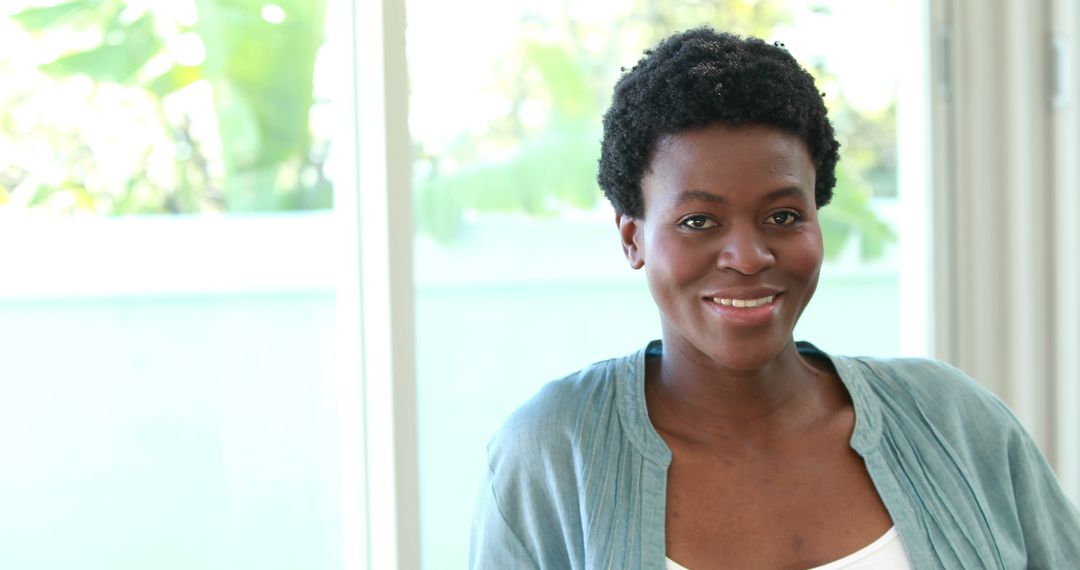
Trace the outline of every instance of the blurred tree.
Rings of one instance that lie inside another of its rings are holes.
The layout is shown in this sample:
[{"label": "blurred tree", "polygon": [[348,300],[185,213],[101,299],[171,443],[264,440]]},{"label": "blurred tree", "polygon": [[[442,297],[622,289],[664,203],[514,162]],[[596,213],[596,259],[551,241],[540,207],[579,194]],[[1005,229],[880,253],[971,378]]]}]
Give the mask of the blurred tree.
[{"label": "blurred tree", "polygon": [[[10,181],[3,181],[6,195],[22,184],[30,184],[28,205],[73,204],[73,208],[112,214],[214,211],[255,211],[327,208],[331,205],[331,185],[323,171],[329,141],[313,139],[308,116],[314,102],[313,79],[316,56],[323,39],[326,0],[198,0],[150,3],[118,0],[71,0],[57,4],[25,7],[10,18],[34,37],[42,52],[55,54],[38,68],[58,80],[57,87],[66,87],[65,78],[86,77],[93,83],[93,95],[108,93],[115,99],[145,99],[154,110],[158,124],[142,126],[160,130],[161,140],[171,148],[163,150],[148,142],[135,164],[127,164],[126,178],[105,185],[91,183],[109,175],[93,175],[94,170],[120,167],[103,164],[90,139],[100,135],[78,129],[58,134],[69,140],[54,148],[58,157],[51,163],[65,170],[61,175],[37,176],[33,166],[7,165]],[[210,87],[209,104],[171,104],[181,92],[187,102],[199,100],[190,90],[199,85]],[[171,167],[165,175],[154,165],[153,155],[171,154]],[[191,22],[176,18],[177,5],[190,4]]]}]

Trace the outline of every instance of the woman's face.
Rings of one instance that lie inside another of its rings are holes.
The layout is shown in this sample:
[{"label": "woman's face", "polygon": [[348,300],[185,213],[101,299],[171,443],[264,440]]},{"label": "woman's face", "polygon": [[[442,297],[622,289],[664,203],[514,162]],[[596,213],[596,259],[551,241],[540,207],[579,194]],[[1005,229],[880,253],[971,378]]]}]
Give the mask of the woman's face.
[{"label": "woman's face", "polygon": [[815,291],[823,256],[822,238],[815,205],[815,171],[806,146],[798,137],[773,127],[757,125],[735,127],[719,124],[662,138],[642,182],[644,218],[617,217],[625,251],[633,268],[644,267],[651,292],[660,309],[666,353],[677,352],[704,364],[735,370],[759,369],[773,360],[791,343],[793,327]]}]

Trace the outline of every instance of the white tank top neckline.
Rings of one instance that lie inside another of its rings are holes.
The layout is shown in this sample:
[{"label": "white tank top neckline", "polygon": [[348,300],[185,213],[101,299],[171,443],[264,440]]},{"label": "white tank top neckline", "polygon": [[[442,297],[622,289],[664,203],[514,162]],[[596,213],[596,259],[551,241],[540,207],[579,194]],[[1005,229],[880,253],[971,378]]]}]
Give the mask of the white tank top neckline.
[{"label": "white tank top neckline", "polygon": [[[890,570],[911,570],[911,565],[904,550],[895,526],[893,526],[883,535],[870,544],[853,553],[836,560],[808,570],[848,570],[867,569]],[[664,570],[690,570],[667,558]]]}]

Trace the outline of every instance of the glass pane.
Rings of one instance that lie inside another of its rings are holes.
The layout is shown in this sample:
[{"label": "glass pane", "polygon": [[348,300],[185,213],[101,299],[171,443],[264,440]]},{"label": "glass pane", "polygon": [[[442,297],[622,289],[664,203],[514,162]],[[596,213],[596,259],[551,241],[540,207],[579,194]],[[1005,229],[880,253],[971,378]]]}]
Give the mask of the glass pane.
[{"label": "glass pane", "polygon": [[331,210],[333,121],[340,98],[344,38],[328,27],[326,11],[348,8],[321,0],[73,1],[4,3],[0,21],[0,211],[0,339],[0,452],[6,460],[1,475],[0,568],[336,568],[342,566],[343,539],[343,424],[357,412],[336,375],[336,217]]},{"label": "glass pane", "polygon": [[[709,0],[665,2],[633,0],[581,3],[475,0],[450,4],[424,0],[408,0],[411,122],[415,153],[418,397],[423,557],[425,569],[458,568],[465,565],[473,492],[483,470],[483,445],[509,412],[545,383],[596,361],[635,351],[660,334],[656,309],[641,274],[629,269],[622,255],[611,209],[595,183],[602,114],[621,68],[634,65],[643,50],[671,32],[707,23],[718,29],[781,41],[817,76],[844,148],[834,202],[821,211],[828,255],[818,291],[795,334],[832,353],[882,355],[917,354],[927,337],[901,339],[899,250],[911,230],[920,231],[901,205],[904,190],[898,182],[897,72],[902,45],[916,32],[893,25],[901,19],[892,1]],[[462,34],[446,22],[485,13],[484,33]],[[922,267],[912,267],[908,279],[925,280]]]}]

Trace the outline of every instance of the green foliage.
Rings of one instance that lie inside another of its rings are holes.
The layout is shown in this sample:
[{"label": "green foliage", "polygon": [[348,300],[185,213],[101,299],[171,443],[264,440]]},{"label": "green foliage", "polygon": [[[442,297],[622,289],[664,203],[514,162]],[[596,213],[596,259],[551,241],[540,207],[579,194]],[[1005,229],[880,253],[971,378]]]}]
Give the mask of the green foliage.
[{"label": "green foliage", "polygon": [[[309,127],[309,112],[314,104],[313,79],[316,56],[323,41],[326,0],[276,0],[282,17],[269,21],[263,15],[268,3],[261,0],[196,0],[197,19],[194,25],[164,20],[158,12],[120,0],[76,0],[55,5],[25,8],[11,18],[42,41],[55,41],[69,30],[93,34],[98,41],[88,48],[81,41],[39,69],[58,78],[85,76],[97,86],[114,85],[142,92],[158,110],[159,127],[176,150],[172,177],[153,177],[150,167],[134,168],[128,182],[95,193],[83,187],[81,169],[73,167],[64,185],[39,189],[32,204],[45,204],[50,196],[83,188],[71,198],[88,209],[112,214],[204,211],[208,210],[249,211],[325,208],[331,206],[331,186],[323,171],[328,140],[314,140]],[[211,115],[190,109],[179,114],[166,111],[167,99],[199,82],[209,84],[213,94]],[[183,34],[196,35],[206,55],[199,63],[181,62],[169,50],[169,40]],[[192,123],[200,122],[217,126],[210,139]]]},{"label": "green foliage", "polygon": [[17,22],[26,30],[36,32],[43,32],[81,19],[80,17],[92,12],[100,2],[89,0],[77,0],[48,6],[34,7],[27,8],[12,16],[13,20]]},{"label": "green foliage", "polygon": [[315,57],[322,40],[325,1],[289,0],[278,4],[290,17],[280,24],[272,24],[263,19],[259,10],[266,4],[260,0],[199,0],[198,5],[202,15],[196,28],[206,45],[207,55],[204,67],[215,90],[219,123],[225,150],[226,181],[225,198],[229,210],[253,210],[276,209],[289,200],[278,195],[274,182],[278,164],[289,159],[303,158],[311,145],[308,127],[308,112],[313,102],[313,81]]},{"label": "green foliage", "polygon": [[838,133],[843,137],[842,157],[844,162],[850,165],[851,170],[859,172],[861,177],[871,189],[874,196],[893,197],[897,195],[896,105],[894,100],[882,109],[873,111],[858,110],[841,98],[834,107],[831,116]]},{"label": "green foliage", "polygon": [[131,23],[123,23],[117,19],[110,22],[103,35],[104,41],[92,49],[70,53],[42,66],[43,71],[56,75],[82,74],[97,82],[109,82],[123,84],[130,84],[134,81],[136,74],[163,46],[154,29],[154,18],[147,13]]},{"label": "green foliage", "polygon": [[[600,132],[592,91],[580,67],[565,48],[557,45],[528,42],[523,48],[525,69],[537,72],[550,97],[552,116],[543,130],[524,139],[509,156],[498,160],[473,161],[457,172],[430,176],[418,184],[417,215],[418,226],[442,240],[452,240],[462,228],[461,217],[469,209],[482,212],[520,212],[536,216],[554,215],[563,206],[585,209],[593,207],[600,198],[594,180],[599,151],[598,143]],[[460,148],[470,143],[465,139]]]},{"label": "green foliage", "polygon": [[203,69],[198,66],[187,66],[178,64],[174,64],[165,72],[149,80],[145,85],[156,97],[160,99],[189,85],[196,81],[204,78]]},{"label": "green foliage", "polygon": [[866,260],[874,259],[882,255],[888,245],[895,242],[896,236],[891,227],[877,216],[871,208],[870,199],[872,194],[870,187],[848,163],[842,160],[837,167],[837,183],[832,202],[819,211],[819,220],[823,232],[826,258],[835,258],[853,238],[858,240],[857,245],[861,259]]},{"label": "green foliage", "polygon": [[571,123],[592,119],[596,110],[591,103],[592,98],[588,82],[581,69],[575,62],[571,53],[563,46],[526,41],[524,48],[524,58],[527,66],[537,70],[551,100],[551,106],[555,114],[554,121]]}]

